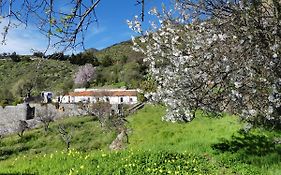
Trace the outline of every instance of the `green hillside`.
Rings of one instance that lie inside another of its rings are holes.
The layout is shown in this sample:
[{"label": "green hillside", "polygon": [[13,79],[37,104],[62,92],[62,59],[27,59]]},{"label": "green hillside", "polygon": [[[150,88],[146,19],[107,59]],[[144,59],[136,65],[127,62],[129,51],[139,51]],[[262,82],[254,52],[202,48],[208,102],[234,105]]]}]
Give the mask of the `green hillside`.
[{"label": "green hillside", "polygon": [[76,71],[78,66],[73,65],[66,61],[46,60],[23,61],[19,62],[15,62],[8,60],[0,60],[0,89],[2,96],[7,94],[7,92],[15,97],[19,98],[21,94],[21,90],[26,86],[32,87],[32,93],[37,96],[41,91],[45,90],[49,91],[58,92],[62,91],[66,85],[71,84],[73,76]]},{"label": "green hillside", "polygon": [[112,57],[116,60],[121,60],[125,57],[127,57],[129,62],[130,61],[142,60],[144,56],[140,53],[133,50],[132,47],[133,45],[131,41],[125,41],[111,46],[107,48],[97,51],[95,54],[97,58],[102,59],[106,57],[108,55]]},{"label": "green hillside", "polygon": [[[28,132],[21,139],[17,135],[4,138],[0,141],[0,174],[14,173],[49,174],[199,174],[246,174],[267,174],[276,175],[281,174],[280,170],[281,162],[281,149],[280,145],[274,145],[272,141],[274,137],[280,135],[280,133],[274,132],[270,132],[259,129],[253,130],[247,134],[238,131],[242,128],[243,124],[239,122],[237,118],[233,116],[226,116],[222,118],[210,118],[198,113],[196,118],[191,123],[174,123],[162,122],[161,118],[165,112],[165,108],[161,106],[148,105],[141,110],[128,118],[129,138],[129,143],[126,150],[120,151],[108,151],[108,144],[114,139],[115,133],[111,131],[102,129],[97,122],[88,117],[70,118],[53,123],[50,131],[46,136],[42,127]],[[61,139],[57,130],[59,124],[63,124],[72,135],[71,146],[71,150],[66,153],[64,143]]]},{"label": "green hillside", "polygon": [[143,62],[143,56],[140,52],[135,52],[132,48],[132,41],[126,41],[114,45],[104,49],[98,51],[94,51],[93,55],[97,58],[100,64],[98,71],[98,86],[110,86],[117,87],[126,86],[130,88],[139,88],[146,74],[146,66]]}]

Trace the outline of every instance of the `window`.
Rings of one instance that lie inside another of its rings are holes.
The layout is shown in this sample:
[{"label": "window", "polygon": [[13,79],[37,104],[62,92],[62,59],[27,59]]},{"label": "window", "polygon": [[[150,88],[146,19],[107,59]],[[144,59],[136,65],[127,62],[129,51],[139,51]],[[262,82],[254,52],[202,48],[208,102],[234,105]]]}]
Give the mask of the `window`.
[{"label": "window", "polygon": [[120,100],[121,103],[123,103],[123,97],[121,97]]},{"label": "window", "polygon": [[106,102],[109,102],[109,98],[107,96],[106,98]]},{"label": "window", "polygon": [[130,100],[128,101],[133,102],[133,99],[131,98],[128,99]]}]

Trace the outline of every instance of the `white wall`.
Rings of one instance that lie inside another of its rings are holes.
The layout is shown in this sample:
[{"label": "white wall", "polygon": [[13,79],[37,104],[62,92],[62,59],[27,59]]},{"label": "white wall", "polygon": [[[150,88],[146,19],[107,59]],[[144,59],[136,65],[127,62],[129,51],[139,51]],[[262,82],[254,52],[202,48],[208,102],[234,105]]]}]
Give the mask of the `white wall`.
[{"label": "white wall", "polygon": [[[102,101],[106,102],[108,99],[110,104],[122,104],[120,103],[127,104],[136,104],[138,101],[136,96],[116,96],[102,97],[84,96],[78,96],[72,97],[74,96],[70,96],[66,95],[68,96],[61,96],[61,102],[64,103],[72,103],[87,102],[96,103],[98,101]],[[123,103],[122,101],[123,99]]]},{"label": "white wall", "polygon": [[71,103],[72,101],[72,97],[67,95],[63,96],[60,96],[61,103]]},{"label": "white wall", "polygon": [[137,102],[137,97],[135,96],[113,96],[114,97],[110,97],[110,104],[122,104],[120,103],[127,104],[136,104]]}]

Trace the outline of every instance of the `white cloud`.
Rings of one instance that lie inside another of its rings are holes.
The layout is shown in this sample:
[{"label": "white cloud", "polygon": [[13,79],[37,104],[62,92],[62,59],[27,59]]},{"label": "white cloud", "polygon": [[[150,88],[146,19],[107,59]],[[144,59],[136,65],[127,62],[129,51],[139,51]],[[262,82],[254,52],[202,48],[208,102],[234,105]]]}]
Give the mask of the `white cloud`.
[{"label": "white cloud", "polygon": [[[46,37],[42,35],[39,31],[39,30],[34,27],[30,26],[26,27],[22,25],[21,25],[16,28],[11,28],[8,33],[6,40],[6,42],[4,45],[0,44],[0,53],[7,52],[16,52],[19,54],[29,54],[33,53],[31,51],[32,49],[40,51],[44,51],[47,47],[47,41]],[[1,33],[3,32],[3,28],[6,24],[4,20],[0,25],[0,29]],[[3,37],[1,34],[1,39],[2,41]]]},{"label": "white cloud", "polygon": [[87,31],[90,35],[90,36],[94,36],[102,33],[106,31],[107,29],[107,28],[103,26],[104,27],[97,26],[93,26],[92,29]]},{"label": "white cloud", "polygon": [[[6,44],[4,45],[0,44],[0,53],[6,52],[6,53],[10,52],[15,52],[19,54],[32,54],[32,50],[40,51],[44,52],[46,50],[48,41],[46,37],[40,33],[40,32],[37,28],[33,26],[29,26],[25,28],[26,27],[22,25],[18,27],[10,29],[6,39]],[[96,26],[90,30],[90,28],[87,32],[86,37],[86,42],[88,43],[93,41],[93,38],[98,35],[106,31],[106,27],[102,27]],[[52,53],[56,51],[59,51],[58,48],[49,48],[47,54]],[[0,23],[0,32],[3,32],[3,28],[7,23],[4,22],[6,21],[2,21],[2,23]],[[72,51],[66,51],[66,53],[74,52],[78,52],[74,50]],[[81,51],[81,48],[75,48],[79,51]],[[0,40],[2,40],[2,36],[0,36]]]}]

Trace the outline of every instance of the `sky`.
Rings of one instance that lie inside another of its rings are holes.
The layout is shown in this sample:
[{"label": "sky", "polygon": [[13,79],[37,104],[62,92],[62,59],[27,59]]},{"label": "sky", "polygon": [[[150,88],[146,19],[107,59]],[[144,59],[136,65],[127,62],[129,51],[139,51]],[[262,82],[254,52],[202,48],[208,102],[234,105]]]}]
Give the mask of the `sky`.
[{"label": "sky", "polygon": [[[100,4],[96,7],[96,14],[99,22],[95,24],[89,28],[85,38],[85,45],[86,49],[91,48],[102,49],[117,43],[131,39],[131,36],[136,35],[127,25],[126,20],[131,19],[136,15],[139,15],[141,12],[141,6],[136,6],[136,0],[101,0]],[[32,50],[39,51],[44,51],[47,46],[47,39],[40,33],[36,27],[30,25],[26,28],[23,26],[19,26],[18,28],[10,30],[7,39],[6,45],[0,45],[0,53],[7,52],[14,52],[14,51],[18,54],[32,54]],[[171,4],[169,0],[146,0],[145,8],[146,12],[145,20],[145,24],[148,25],[149,21],[152,19],[147,13],[152,7],[156,7],[161,10],[161,4],[163,3],[167,5]],[[0,29],[1,31],[5,22],[0,23]],[[49,53],[57,51],[50,49]]]}]

